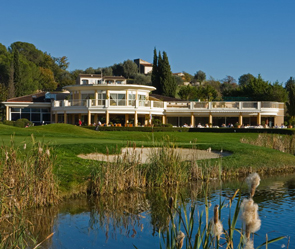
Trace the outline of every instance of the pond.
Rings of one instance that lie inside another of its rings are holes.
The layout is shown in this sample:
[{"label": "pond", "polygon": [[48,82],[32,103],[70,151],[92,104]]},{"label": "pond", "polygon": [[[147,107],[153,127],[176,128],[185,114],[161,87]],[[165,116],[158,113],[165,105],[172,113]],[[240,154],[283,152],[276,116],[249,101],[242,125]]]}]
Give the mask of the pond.
[{"label": "pond", "polygon": [[[166,230],[169,220],[167,201],[170,196],[183,200],[186,211],[192,204],[196,206],[196,215],[201,213],[204,209],[205,198],[204,193],[204,184],[195,184],[177,189],[156,189],[148,191],[138,191],[126,194],[119,194],[109,197],[100,197],[92,199],[86,197],[67,201],[63,203],[57,208],[47,208],[34,211],[30,219],[35,225],[39,236],[38,242],[53,232],[55,234],[43,244],[42,248],[72,248],[135,248],[134,246],[140,249],[149,248],[160,248],[159,229]],[[289,242],[289,248],[294,248],[295,232],[294,226],[295,222],[295,175],[287,175],[272,177],[263,177],[254,197],[254,201],[259,205],[259,214],[261,221],[261,228],[256,234],[254,240],[255,248],[264,242],[267,234],[269,240],[281,236],[287,237],[268,246],[268,248],[287,248]],[[238,188],[242,194],[242,198],[247,197],[248,190],[246,184],[241,180],[220,183],[216,181],[209,183],[208,188],[209,216],[212,217],[214,206],[222,200],[228,203],[227,197],[231,197]],[[226,206],[221,212],[221,220],[226,227],[228,211]],[[241,228],[241,222],[238,221],[236,227]],[[197,227],[198,220],[196,216],[195,221]]]}]

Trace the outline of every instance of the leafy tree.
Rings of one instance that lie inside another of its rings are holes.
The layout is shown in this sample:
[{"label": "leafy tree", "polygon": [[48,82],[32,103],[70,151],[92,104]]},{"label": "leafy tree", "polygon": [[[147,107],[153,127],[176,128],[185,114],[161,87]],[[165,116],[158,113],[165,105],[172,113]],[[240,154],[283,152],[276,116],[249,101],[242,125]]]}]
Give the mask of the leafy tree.
[{"label": "leafy tree", "polygon": [[286,104],[287,108],[287,112],[293,120],[295,117],[295,81],[293,77],[289,77],[291,78],[286,82],[286,86],[285,87],[287,91],[289,99],[287,103]]},{"label": "leafy tree", "polygon": [[211,101],[215,99],[218,95],[217,91],[216,90],[213,86],[209,85],[207,85],[203,87],[199,87],[203,90],[201,91],[202,95],[202,99],[204,100]]},{"label": "leafy tree", "polygon": [[203,71],[199,70],[199,72],[198,70],[194,76],[195,82],[199,82],[201,83],[206,80],[206,75]]},{"label": "leafy tree", "polygon": [[142,74],[136,74],[134,77],[134,84],[143,85],[150,85],[151,83],[151,76],[150,74],[146,75]]},{"label": "leafy tree", "polygon": [[13,57],[14,75],[14,79],[15,93],[17,97],[22,95],[23,94],[21,82],[20,68],[19,53],[17,49],[16,48],[13,52]]},{"label": "leafy tree", "polygon": [[257,78],[253,78],[247,85],[243,87],[243,95],[246,96],[252,96],[250,97],[254,100],[266,100],[266,96],[268,96],[269,88],[270,84],[266,81],[263,80],[260,74],[259,74]]},{"label": "leafy tree", "polygon": [[65,56],[61,56],[63,57],[55,58],[54,59],[54,60],[59,67],[60,69],[65,70],[67,69],[69,65],[68,58]]},{"label": "leafy tree", "polygon": [[252,80],[255,78],[252,74],[248,73],[249,74],[244,74],[239,77],[238,82],[240,87],[243,87],[248,85],[251,81]]},{"label": "leafy tree", "polygon": [[193,78],[194,77],[190,74],[186,72],[183,72],[184,76],[184,82],[191,82]]},{"label": "leafy tree", "polygon": [[217,95],[216,95],[215,99],[221,99],[222,97],[221,89],[221,85],[220,81],[216,80],[212,77],[210,77],[209,80],[205,81],[204,86],[209,85],[213,87],[216,91]]},{"label": "leafy tree", "polygon": [[123,68],[124,72],[123,76],[127,78],[128,79],[133,76],[137,73],[138,73],[138,67],[136,63],[134,61],[130,60],[127,60],[123,62]]},{"label": "leafy tree", "polygon": [[103,76],[113,76],[113,72],[112,67],[105,67],[107,68],[103,68]]},{"label": "leafy tree", "polygon": [[118,76],[122,76],[124,75],[124,71],[123,64],[121,63],[117,64],[114,64],[112,67],[113,75]]},{"label": "leafy tree", "polygon": [[95,74],[95,69],[91,67],[90,67],[86,69],[85,69],[84,73],[87,74]]},{"label": "leafy tree", "polygon": [[13,63],[12,61],[10,65],[9,76],[8,89],[8,93],[7,95],[8,99],[15,97],[15,92],[14,77],[14,68]]},{"label": "leafy tree", "polygon": [[42,84],[41,86],[42,90],[46,91],[50,91],[55,90],[57,86],[57,82],[55,82],[53,72],[49,69],[40,67],[41,77],[40,77]]},{"label": "leafy tree", "polygon": [[179,85],[177,86],[182,85],[183,85],[184,81],[185,80],[181,79],[183,78],[177,75],[173,75],[174,79],[175,79],[176,85]]},{"label": "leafy tree", "polygon": [[178,93],[179,97],[184,100],[193,100],[197,99],[201,97],[201,93],[200,95],[199,92],[198,92],[196,87],[193,87],[189,85],[185,86],[180,87],[180,89]]},{"label": "leafy tree", "polygon": [[286,102],[288,99],[288,94],[286,90],[283,86],[282,84],[277,81],[276,82],[270,85],[268,89],[267,100],[270,101]]},{"label": "leafy tree", "polygon": [[18,50],[18,52],[28,60],[39,66],[42,62],[44,57],[42,51],[39,50],[32,44],[24,42],[16,42],[12,44],[11,45],[10,49],[12,53],[14,50]]}]

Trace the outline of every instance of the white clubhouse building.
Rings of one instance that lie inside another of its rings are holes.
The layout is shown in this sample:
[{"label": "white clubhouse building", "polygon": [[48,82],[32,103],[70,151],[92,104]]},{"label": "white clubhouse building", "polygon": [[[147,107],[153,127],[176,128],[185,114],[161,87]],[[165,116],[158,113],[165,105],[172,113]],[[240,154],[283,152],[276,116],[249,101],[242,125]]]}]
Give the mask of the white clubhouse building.
[{"label": "white clubhouse building", "polygon": [[170,123],[174,126],[182,126],[185,124],[195,128],[198,124],[206,125],[221,126],[222,124],[235,123],[254,126],[265,122],[272,126],[276,125],[280,126],[284,121],[284,103],[276,102],[244,101],[217,101],[210,102],[184,101],[173,98],[152,94],[156,87],[144,85],[127,84],[125,78],[121,76],[102,76],[99,74],[81,74],[77,79],[76,84],[64,87],[67,92],[63,93],[53,93],[45,92],[9,99],[3,103],[6,109],[6,120],[16,120],[20,118],[26,118],[36,124],[49,123],[60,123],[77,124],[80,118],[85,125],[91,125],[100,121],[105,124],[115,123],[120,126],[135,126],[150,125],[152,119],[159,119],[164,124]]}]

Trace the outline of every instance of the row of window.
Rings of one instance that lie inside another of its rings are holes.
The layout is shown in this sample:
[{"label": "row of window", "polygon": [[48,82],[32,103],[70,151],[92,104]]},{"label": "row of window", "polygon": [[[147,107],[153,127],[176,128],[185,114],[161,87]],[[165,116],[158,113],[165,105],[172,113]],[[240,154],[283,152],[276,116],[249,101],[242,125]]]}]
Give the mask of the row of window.
[{"label": "row of window", "polygon": [[50,108],[11,108],[11,119],[12,121],[16,121],[18,119],[25,118],[35,123],[50,122]]}]

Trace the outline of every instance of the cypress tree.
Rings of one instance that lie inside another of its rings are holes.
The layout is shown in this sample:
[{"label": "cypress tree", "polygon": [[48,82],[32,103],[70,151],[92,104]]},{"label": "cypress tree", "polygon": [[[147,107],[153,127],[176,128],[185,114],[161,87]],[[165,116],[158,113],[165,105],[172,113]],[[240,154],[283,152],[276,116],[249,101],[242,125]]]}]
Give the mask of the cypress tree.
[{"label": "cypress tree", "polygon": [[159,86],[158,67],[158,60],[156,48],[154,48],[154,52],[153,65],[152,73],[151,77],[152,85],[153,86],[157,88],[155,92],[157,92],[158,94],[159,88],[158,90]]},{"label": "cypress tree", "polygon": [[14,69],[13,62],[11,62],[9,74],[8,89],[8,99],[11,98],[15,97],[15,92],[14,77]]},{"label": "cypress tree", "polygon": [[163,59],[161,59],[161,64],[159,60],[159,65],[160,84],[162,93],[161,94],[165,96],[175,97],[176,90],[177,86],[176,82],[172,74],[170,66],[166,52],[164,50],[163,55]]},{"label": "cypress tree", "polygon": [[13,58],[14,75],[14,79],[15,93],[17,97],[22,95],[21,85],[20,74],[19,56],[19,53],[17,49],[14,49]]},{"label": "cypress tree", "polygon": [[162,57],[160,52],[159,50],[158,61],[158,75],[157,73],[158,81],[158,86],[157,93],[161,95],[163,94],[163,86],[161,82],[162,82],[163,68],[163,62]]}]

